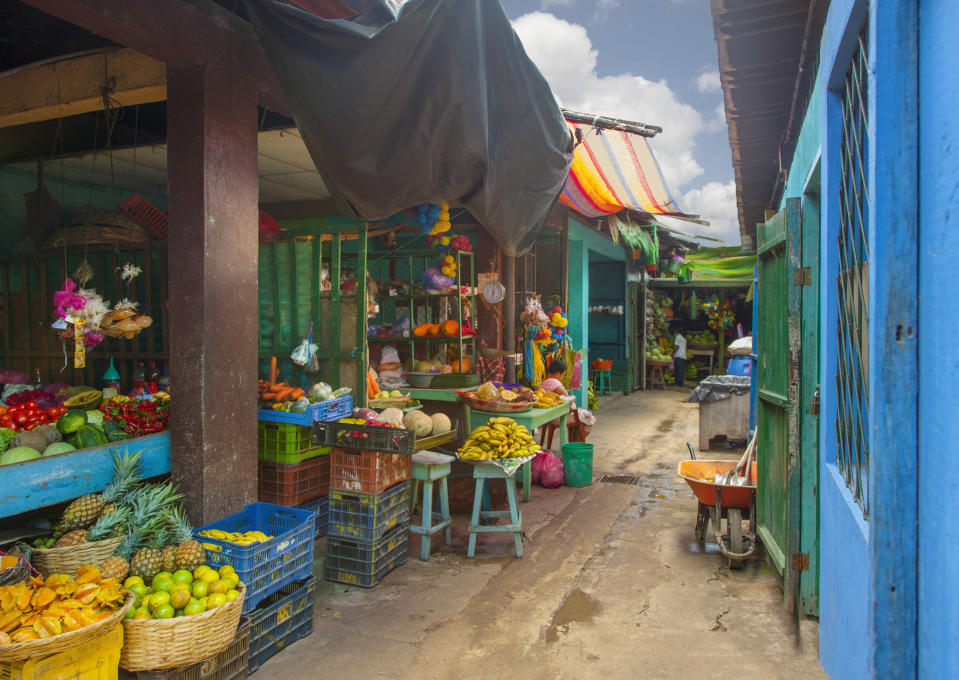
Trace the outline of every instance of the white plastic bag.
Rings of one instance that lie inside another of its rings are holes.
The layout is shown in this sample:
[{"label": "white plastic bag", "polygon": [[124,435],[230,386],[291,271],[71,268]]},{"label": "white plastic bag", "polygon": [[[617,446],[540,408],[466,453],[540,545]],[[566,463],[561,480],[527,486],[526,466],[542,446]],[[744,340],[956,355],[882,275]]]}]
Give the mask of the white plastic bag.
[{"label": "white plastic bag", "polygon": [[298,347],[294,349],[291,355],[291,358],[294,363],[300,366],[304,366],[308,365],[319,347],[306,338]]}]

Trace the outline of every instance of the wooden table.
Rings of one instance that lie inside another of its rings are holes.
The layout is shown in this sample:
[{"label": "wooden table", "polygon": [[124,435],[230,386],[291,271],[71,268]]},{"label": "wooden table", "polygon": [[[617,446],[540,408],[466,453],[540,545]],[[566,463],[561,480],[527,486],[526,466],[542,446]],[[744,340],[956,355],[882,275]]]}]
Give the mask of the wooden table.
[{"label": "wooden table", "polygon": [[437,413],[445,413],[456,425],[456,435],[451,441],[454,449],[465,441],[471,431],[469,427],[469,409],[459,403],[458,393],[474,391],[476,387],[466,388],[408,388],[404,391],[409,393],[410,397],[421,402],[435,402],[426,408],[430,414]]},{"label": "wooden table", "polygon": [[701,356],[708,357],[709,361],[709,374],[712,374],[715,352],[715,350],[711,350],[695,349],[687,348],[686,353],[690,356]]},{"label": "wooden table", "polygon": [[[534,408],[526,412],[514,413],[503,413],[482,411],[465,406],[467,414],[466,421],[469,426],[469,432],[486,423],[489,418],[501,416],[509,417],[518,423],[523,425],[529,429],[531,434],[534,428],[544,425],[558,418],[560,419],[559,429],[560,457],[562,458],[562,445],[567,443],[568,435],[566,422],[570,409],[571,402],[567,401],[562,404],[548,409],[542,409]],[[531,482],[531,462],[525,464],[522,469],[523,497],[524,502],[529,501]]]}]

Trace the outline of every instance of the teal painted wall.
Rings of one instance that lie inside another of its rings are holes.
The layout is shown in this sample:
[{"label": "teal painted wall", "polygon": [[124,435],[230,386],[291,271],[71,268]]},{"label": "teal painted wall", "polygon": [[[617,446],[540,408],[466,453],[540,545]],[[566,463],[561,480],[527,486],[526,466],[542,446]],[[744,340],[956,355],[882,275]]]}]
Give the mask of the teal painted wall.
[{"label": "teal painted wall", "polygon": [[[11,249],[25,234],[27,219],[26,201],[24,195],[37,189],[37,174],[13,168],[0,168],[0,215],[4,216],[0,229],[0,255],[8,255]],[[61,223],[77,208],[92,203],[105,210],[115,210],[118,203],[128,198],[133,192],[122,188],[115,189],[87,183],[69,180],[61,181],[53,176],[46,176],[45,181],[48,191],[60,203]],[[144,197],[165,212],[167,208],[166,196],[150,194]]]}]

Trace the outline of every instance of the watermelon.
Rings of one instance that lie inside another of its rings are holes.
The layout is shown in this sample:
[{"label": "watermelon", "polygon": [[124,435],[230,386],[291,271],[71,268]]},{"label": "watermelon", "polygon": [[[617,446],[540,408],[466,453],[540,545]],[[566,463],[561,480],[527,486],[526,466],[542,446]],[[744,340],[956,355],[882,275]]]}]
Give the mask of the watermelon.
[{"label": "watermelon", "polygon": [[104,412],[97,410],[93,410],[86,412],[87,422],[90,424],[102,427],[104,419]]},{"label": "watermelon", "polygon": [[122,431],[120,425],[115,420],[109,419],[105,419],[102,424],[102,427],[105,433],[109,437],[113,433],[118,431]]},{"label": "watermelon", "polygon": [[28,447],[14,447],[0,454],[0,465],[6,465],[23,462],[36,459],[41,457],[40,452],[35,449]]},{"label": "watermelon", "polygon": [[76,450],[74,446],[66,442],[57,442],[48,446],[43,453],[43,457],[70,452]]},{"label": "watermelon", "polygon": [[83,425],[74,433],[79,444],[76,448],[87,448],[104,445],[108,443],[107,437],[101,429],[92,425]]},{"label": "watermelon", "polygon": [[59,418],[57,422],[57,428],[62,435],[70,435],[75,433],[83,426],[87,424],[87,415],[86,411],[78,409],[70,409]]},{"label": "watermelon", "polygon": [[107,437],[110,443],[126,440],[131,438],[131,436],[121,430],[116,430],[107,433]]}]

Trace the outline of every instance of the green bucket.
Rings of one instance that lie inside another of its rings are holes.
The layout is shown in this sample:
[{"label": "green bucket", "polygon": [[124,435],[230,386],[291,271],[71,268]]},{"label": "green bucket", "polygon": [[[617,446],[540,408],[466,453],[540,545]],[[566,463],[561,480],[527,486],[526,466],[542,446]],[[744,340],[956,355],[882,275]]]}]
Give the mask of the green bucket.
[{"label": "green bucket", "polygon": [[593,455],[594,445],[589,443],[581,443],[577,442],[563,444],[562,449],[564,462],[565,484],[572,487],[583,487],[592,485],[593,469]]}]

